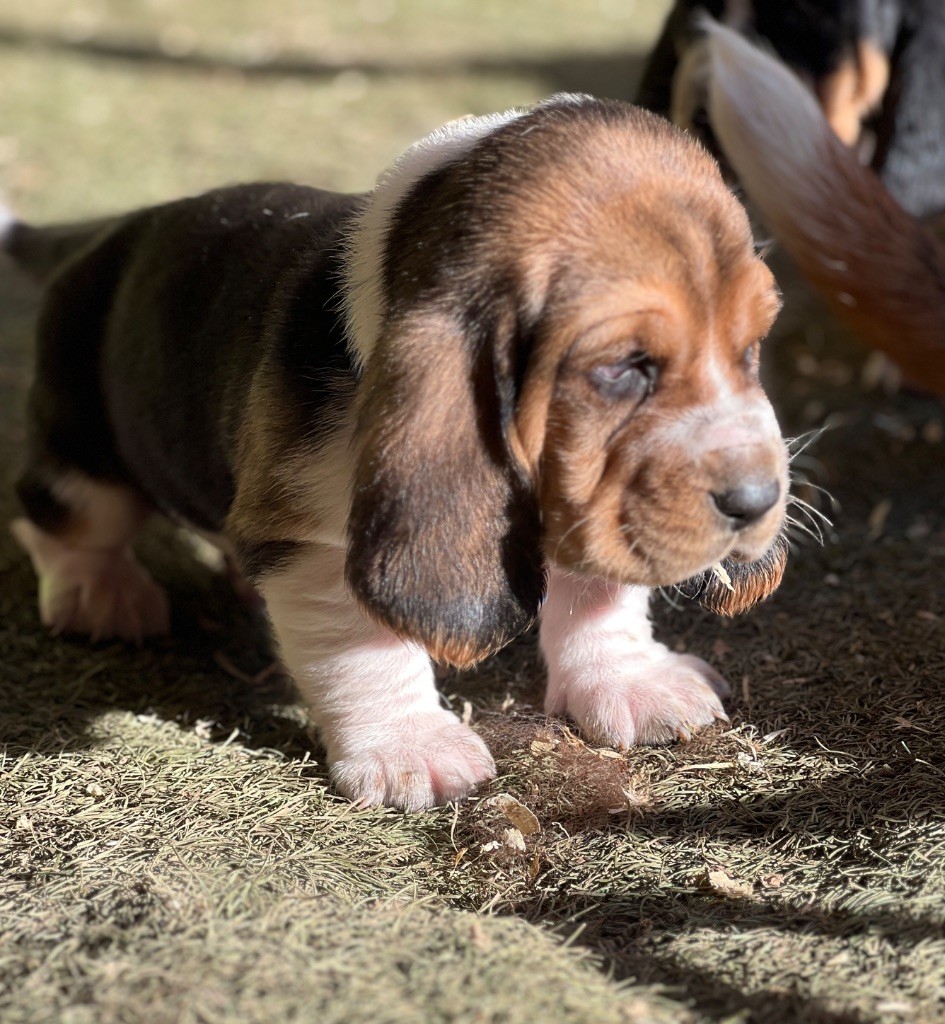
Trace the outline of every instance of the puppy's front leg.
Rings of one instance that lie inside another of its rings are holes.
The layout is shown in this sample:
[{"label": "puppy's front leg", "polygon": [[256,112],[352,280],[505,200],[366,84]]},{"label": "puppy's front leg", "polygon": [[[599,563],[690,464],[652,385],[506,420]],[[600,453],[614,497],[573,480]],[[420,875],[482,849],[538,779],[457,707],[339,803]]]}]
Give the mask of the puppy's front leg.
[{"label": "puppy's front leg", "polygon": [[411,811],[467,796],[476,785],[495,776],[494,762],[482,739],[440,704],[430,660],[423,648],[403,641],[371,619],[352,598],[344,581],[344,549],[314,544],[305,547],[289,564],[267,574],[260,583],[284,661],[310,706],[324,743],[337,789],[363,808],[383,804]]},{"label": "puppy's front leg", "polygon": [[653,639],[648,615],[649,589],[569,576],[553,568],[550,574],[547,600],[542,611],[540,645],[548,667],[548,686],[545,707],[548,715],[570,715],[589,739],[624,750],[635,744],[667,742],[677,737],[689,739],[692,729],[726,718],[720,698],[728,693],[728,684],[707,663],[691,655],[675,654]]}]

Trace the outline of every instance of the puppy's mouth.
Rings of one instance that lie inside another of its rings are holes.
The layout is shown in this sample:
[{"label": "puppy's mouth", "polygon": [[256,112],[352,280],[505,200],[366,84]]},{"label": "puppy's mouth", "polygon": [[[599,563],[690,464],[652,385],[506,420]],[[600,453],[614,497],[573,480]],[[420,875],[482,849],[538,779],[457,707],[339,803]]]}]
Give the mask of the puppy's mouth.
[{"label": "puppy's mouth", "polygon": [[789,547],[783,528],[759,557],[751,557],[740,551],[735,551],[706,570],[693,576],[677,585],[675,589],[681,596],[698,601],[708,611],[728,617],[743,613],[770,596],[779,586],[786,567]]},{"label": "puppy's mouth", "polygon": [[632,529],[627,522],[619,529],[640,578],[630,582],[656,587],[680,585],[688,587],[691,580],[701,579],[715,565],[750,565],[763,560],[777,543],[784,526],[783,503],[779,497],[775,505],[761,518],[742,526],[735,521],[722,519],[717,515],[699,523],[678,524],[677,529],[668,529],[665,519],[653,524],[652,517],[643,518],[636,509]]},{"label": "puppy's mouth", "polygon": [[735,544],[721,561],[744,565],[753,563],[765,557],[768,552],[777,541],[780,536],[782,527],[780,525],[773,536],[770,530],[765,531],[763,536],[757,540],[746,536],[737,538]]}]

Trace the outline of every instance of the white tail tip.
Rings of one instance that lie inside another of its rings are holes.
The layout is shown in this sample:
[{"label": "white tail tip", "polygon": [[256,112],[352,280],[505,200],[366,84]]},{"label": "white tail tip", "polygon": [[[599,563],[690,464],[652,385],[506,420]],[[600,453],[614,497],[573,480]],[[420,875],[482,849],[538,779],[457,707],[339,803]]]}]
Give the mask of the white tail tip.
[{"label": "white tail tip", "polygon": [[709,91],[709,118],[720,144],[739,174],[751,178],[753,166],[764,166],[772,177],[793,180],[794,176],[818,164],[822,156],[821,146],[823,138],[832,135],[814,96],[788,68],[775,57],[732,31],[706,17],[699,24],[707,32],[711,67]]},{"label": "white tail tip", "polygon": [[12,230],[18,222],[17,218],[10,209],[2,204],[0,204],[0,251],[7,249],[9,239],[12,234]]}]

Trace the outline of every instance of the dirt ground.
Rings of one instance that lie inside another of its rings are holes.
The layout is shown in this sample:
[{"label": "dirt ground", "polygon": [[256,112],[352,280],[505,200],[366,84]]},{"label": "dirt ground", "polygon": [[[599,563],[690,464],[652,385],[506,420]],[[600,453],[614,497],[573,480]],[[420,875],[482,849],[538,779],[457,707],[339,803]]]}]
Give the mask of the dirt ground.
[{"label": "dirt ground", "polygon": [[[839,335],[781,267],[788,306],[764,360],[785,433],[811,442],[794,460],[798,493],[834,520],[822,546],[800,537],[783,587],[771,602],[733,624],[661,602],[659,628],[671,644],[709,658],[733,681],[732,722],[682,746],[611,756],[539,716],[542,671],[529,635],[475,672],[448,677],[443,688],[456,709],[466,706],[496,753],[501,777],[475,802],[424,814],[356,813],[327,789],[322,754],[287,681],[277,672],[263,622],[251,617],[173,529],[157,526],[140,545],[144,558],[173,594],[173,638],[143,648],[51,640],[37,622],[34,579],[24,556],[0,530],[0,1018],[5,1022],[436,1022],[931,1022],[945,1019],[944,639],[941,579],[945,545],[945,411],[937,401],[897,390],[880,366]],[[362,0],[342,5],[314,0],[35,0],[29,5],[0,0],[0,190],[34,220],[94,215],[237,180],[280,176],[332,187],[363,188],[411,140],[455,115],[506,108],[566,87],[626,98],[665,5],[640,1]],[[10,483],[22,445],[36,291],[5,265],[0,269],[0,523],[16,514]],[[530,808],[537,823],[494,796],[504,792]]]}]

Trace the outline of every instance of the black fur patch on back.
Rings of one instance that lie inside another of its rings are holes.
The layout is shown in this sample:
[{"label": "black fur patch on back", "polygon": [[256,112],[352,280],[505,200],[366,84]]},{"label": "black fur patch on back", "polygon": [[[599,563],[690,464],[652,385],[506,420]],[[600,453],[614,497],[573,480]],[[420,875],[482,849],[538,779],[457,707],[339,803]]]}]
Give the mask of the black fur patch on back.
[{"label": "black fur patch on back", "polygon": [[279,367],[283,385],[274,412],[295,423],[309,423],[314,437],[338,375],[351,374],[341,317],[337,273],[341,232],[364,199],[293,185],[261,184],[233,187],[134,213],[120,220],[93,245],[70,260],[49,287],[38,333],[38,372],[31,399],[31,466],[50,462],[132,485],[156,506],[206,530],[221,530],[235,492],[234,469],[240,428],[254,375],[263,364]]}]

